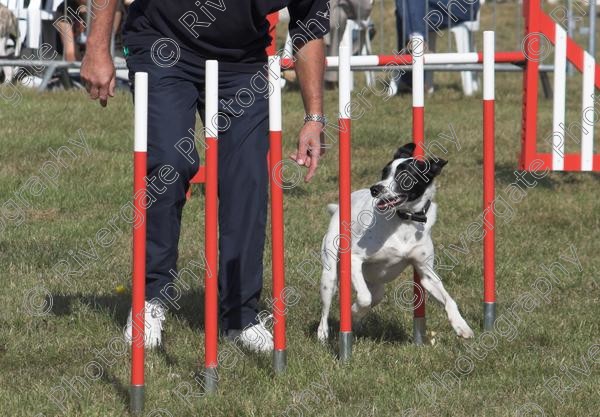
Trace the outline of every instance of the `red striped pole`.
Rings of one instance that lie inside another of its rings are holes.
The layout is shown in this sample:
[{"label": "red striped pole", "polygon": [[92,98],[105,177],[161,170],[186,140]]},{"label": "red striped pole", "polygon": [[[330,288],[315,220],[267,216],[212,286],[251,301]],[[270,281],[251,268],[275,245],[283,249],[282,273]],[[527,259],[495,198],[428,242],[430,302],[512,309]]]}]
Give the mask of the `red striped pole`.
[{"label": "red striped pole", "polygon": [[484,217],[483,222],[484,234],[484,300],[483,304],[484,312],[484,330],[492,330],[496,317],[495,282],[495,217],[493,211],[493,204],[495,197],[495,151],[494,147],[495,137],[494,105],[495,97],[494,31],[485,31],[484,36],[483,109],[483,171],[484,175],[483,184],[483,203]]},{"label": "red striped pole", "polygon": [[526,170],[531,163],[536,158],[537,150],[536,146],[537,134],[538,96],[539,63],[540,45],[542,45],[543,39],[540,29],[542,18],[541,0],[531,0],[523,2],[523,11],[525,19],[525,34],[522,47],[527,53],[523,75],[522,127],[521,140],[521,150],[519,164],[519,169]]},{"label": "red striped pole", "polygon": [[206,259],[205,282],[205,372],[204,379],[206,393],[216,392],[218,380],[217,368],[218,340],[218,209],[218,94],[219,87],[218,76],[218,62],[214,60],[206,60],[205,94],[206,158],[205,213],[205,253]]},{"label": "red striped pole", "polygon": [[148,83],[148,73],[139,72],[135,73],[135,90],[134,97],[135,101],[134,144],[134,209],[142,215],[143,222],[133,229],[133,254],[132,277],[132,330],[130,404],[130,409],[133,415],[142,415],[144,406],[144,364],[145,296],[146,252],[146,197],[147,141]]},{"label": "red striped pole", "polygon": [[350,360],[352,352],[352,318],[351,311],[352,295],[351,272],[351,232],[350,228],[351,220],[351,116],[350,112],[351,94],[351,79],[350,64],[351,48],[345,45],[339,47],[339,169],[339,231],[339,281],[340,303],[340,324],[339,347],[340,358],[344,363]]},{"label": "red striped pole", "polygon": [[[412,55],[405,54],[399,55],[364,55],[352,56],[351,61],[351,68],[360,67],[379,67],[392,64],[403,65],[412,65]],[[468,53],[428,53],[424,54],[424,60],[425,64],[480,64],[484,61],[482,54],[478,52],[470,52]],[[526,62],[526,57],[522,51],[508,51],[495,53],[495,63],[508,63],[517,64]],[[326,68],[337,68],[340,64],[337,56],[330,56],[326,58]],[[294,68],[295,64],[293,59],[289,58],[282,58],[281,63],[283,70]]]},{"label": "red striped pole", "polygon": [[269,97],[269,165],[271,192],[271,218],[272,252],[273,307],[274,329],[274,341],[273,366],[275,374],[285,372],[286,364],[286,327],[285,282],[284,247],[283,195],[282,137],[282,118],[280,72],[280,56],[270,56],[269,61],[269,83],[273,89]]},{"label": "red striped pole", "polygon": [[[424,158],[424,69],[424,39],[420,36],[416,36],[412,38],[412,50],[413,54],[412,59],[413,68],[412,75],[412,92],[413,140],[416,146],[415,148],[414,157],[420,159]],[[413,274],[414,284],[414,290],[413,333],[414,343],[418,345],[422,345],[425,339],[426,323],[425,293],[420,281],[420,277],[415,269]]]}]

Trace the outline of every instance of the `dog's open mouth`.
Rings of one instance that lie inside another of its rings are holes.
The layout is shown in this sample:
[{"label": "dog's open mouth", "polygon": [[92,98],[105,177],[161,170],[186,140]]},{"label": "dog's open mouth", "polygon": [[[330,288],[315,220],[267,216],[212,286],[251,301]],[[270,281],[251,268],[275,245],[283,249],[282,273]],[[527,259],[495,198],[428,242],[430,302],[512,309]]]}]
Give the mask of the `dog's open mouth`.
[{"label": "dog's open mouth", "polygon": [[394,208],[403,203],[406,199],[406,197],[402,196],[394,196],[396,197],[384,198],[380,199],[377,203],[376,205],[379,210],[385,210],[389,209]]}]

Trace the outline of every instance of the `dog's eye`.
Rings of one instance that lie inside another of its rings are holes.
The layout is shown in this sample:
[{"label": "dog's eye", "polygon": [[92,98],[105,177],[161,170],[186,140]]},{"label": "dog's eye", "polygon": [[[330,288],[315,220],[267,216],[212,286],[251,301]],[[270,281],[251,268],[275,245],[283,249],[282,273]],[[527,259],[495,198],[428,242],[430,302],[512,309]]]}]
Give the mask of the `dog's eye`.
[{"label": "dog's eye", "polygon": [[392,166],[388,165],[383,169],[382,174],[382,180],[386,179],[390,174],[391,170],[391,167]]},{"label": "dog's eye", "polygon": [[394,176],[395,180],[398,180],[400,176],[401,176],[403,172],[406,172],[406,163],[401,163],[403,164],[399,164],[396,168]]}]

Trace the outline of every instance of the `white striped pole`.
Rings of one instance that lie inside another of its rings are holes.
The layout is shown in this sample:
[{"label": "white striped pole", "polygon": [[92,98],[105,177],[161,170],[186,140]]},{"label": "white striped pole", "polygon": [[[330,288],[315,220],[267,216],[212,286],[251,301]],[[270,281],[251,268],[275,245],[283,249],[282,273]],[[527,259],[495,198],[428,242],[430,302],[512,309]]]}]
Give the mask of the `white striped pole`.
[{"label": "white striped pole", "polygon": [[143,72],[135,72],[134,97],[134,198],[133,204],[137,212],[141,213],[142,223],[133,229],[133,257],[132,280],[132,343],[130,401],[130,410],[133,415],[142,415],[144,407],[144,392],[145,382],[144,378],[145,344],[145,285],[146,263],[146,195],[147,155],[148,85],[148,74]]},{"label": "white striped pole", "polygon": [[[353,40],[352,36],[353,30],[350,29],[345,31],[340,45],[348,48],[350,56],[349,66],[350,70],[349,84],[349,92],[352,92],[354,88],[354,76],[352,71],[353,49]],[[339,51],[338,52],[338,66],[340,64]]]},{"label": "white striped pole", "polygon": [[553,140],[552,149],[552,170],[560,171],[564,169],[565,139],[565,114],[566,82],[567,54],[566,56],[567,44],[567,33],[558,22],[556,26],[554,66],[554,81],[553,104],[553,123],[552,136]]},{"label": "white striped pole", "polygon": [[[595,58],[585,51],[583,53],[583,75],[582,98],[582,113],[581,124],[582,128],[581,153],[581,171],[591,171],[595,168],[593,167],[594,153],[594,104],[593,95],[595,91],[594,87],[595,81]],[[588,113],[591,108],[591,119]]]},{"label": "white striped pole", "polygon": [[339,46],[339,57],[340,61],[339,70],[339,163],[339,228],[340,232],[339,257],[340,324],[339,347],[339,355],[342,362],[350,361],[352,350],[352,325],[351,308],[352,296],[351,273],[351,232],[350,228],[351,220],[351,116],[350,112],[351,98],[351,79],[350,64],[351,50],[347,45]]},{"label": "white striped pole", "polygon": [[283,373],[286,368],[286,325],[285,284],[284,241],[283,198],[282,134],[281,75],[280,56],[270,56],[268,61],[269,69],[269,84],[272,89],[269,99],[269,165],[271,192],[271,223],[272,245],[272,280],[274,329],[273,334],[274,339],[273,368],[275,373]]},{"label": "white striped pole", "polygon": [[[410,65],[413,58],[409,55],[359,55],[351,57],[351,68],[360,67],[374,67],[394,64],[403,65]],[[482,53],[476,52],[468,53],[424,53],[424,64],[479,64],[483,62]],[[509,63],[522,62],[526,59],[522,52],[515,51],[513,52],[500,52],[495,55],[495,59],[496,63]],[[339,56],[329,56],[325,58],[327,68],[338,68],[339,64]],[[281,62],[284,69],[294,68],[294,61],[285,55]]]},{"label": "white striped pole", "polygon": [[204,377],[205,389],[207,393],[213,393],[217,390],[218,376],[217,371],[218,361],[217,357],[218,353],[218,94],[219,90],[218,71],[218,62],[214,60],[207,60],[205,68],[205,110],[206,144],[205,158],[206,172],[205,197],[205,253],[206,259],[205,282],[205,373]]},{"label": "white striped pole", "polygon": [[484,239],[483,245],[484,255],[484,298],[483,302],[484,318],[484,330],[489,331],[493,330],[496,317],[495,282],[495,216],[492,208],[495,197],[495,75],[495,64],[494,60],[495,38],[493,31],[485,31],[484,35],[483,110],[483,217]]},{"label": "white striped pole", "polygon": [[[412,73],[412,105],[413,141],[416,145],[414,153],[415,158],[424,158],[424,89],[424,40],[422,36],[416,36],[411,39],[412,59],[413,70]],[[420,277],[415,269],[413,273],[414,288],[413,329],[413,340],[416,345],[423,345],[425,340],[426,324],[426,316],[425,293],[420,281]]]}]

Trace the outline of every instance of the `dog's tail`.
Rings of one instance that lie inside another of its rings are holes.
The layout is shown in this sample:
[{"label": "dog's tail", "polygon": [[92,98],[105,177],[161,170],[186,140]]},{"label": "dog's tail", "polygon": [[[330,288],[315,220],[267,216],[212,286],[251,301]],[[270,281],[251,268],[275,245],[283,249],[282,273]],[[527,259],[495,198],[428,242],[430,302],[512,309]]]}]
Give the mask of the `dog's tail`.
[{"label": "dog's tail", "polygon": [[333,215],[337,210],[339,206],[338,204],[328,204],[327,206],[327,210],[330,215]]}]

